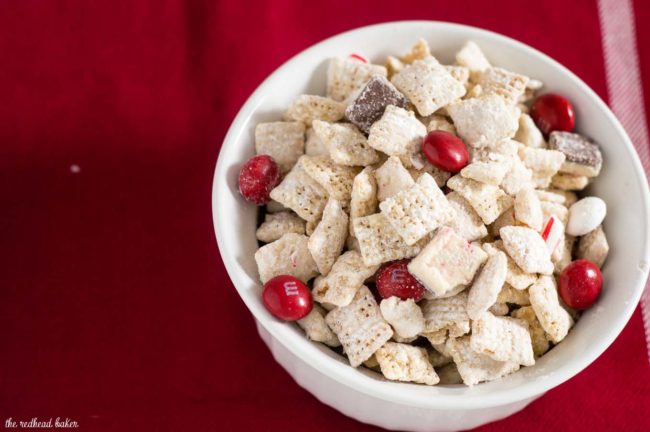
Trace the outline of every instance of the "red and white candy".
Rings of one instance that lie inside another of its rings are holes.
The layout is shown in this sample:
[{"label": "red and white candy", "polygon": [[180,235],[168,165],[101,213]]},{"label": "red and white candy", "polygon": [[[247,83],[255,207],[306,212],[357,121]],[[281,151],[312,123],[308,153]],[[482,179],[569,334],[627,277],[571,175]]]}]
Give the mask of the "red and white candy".
[{"label": "red and white candy", "polygon": [[582,236],[597,228],[603,221],[606,215],[606,204],[601,198],[595,197],[586,197],[572,204],[569,210],[569,217],[566,229],[567,233],[573,236]]},{"label": "red and white candy", "polygon": [[357,60],[364,63],[369,63],[369,62],[365,57],[361,55],[356,53],[353,53],[349,55],[349,57],[355,60]]},{"label": "red and white candy", "polygon": [[302,281],[292,276],[286,275],[280,275],[271,279],[264,285],[262,297],[263,303],[270,313],[281,320],[290,321],[295,321],[303,318],[310,313],[313,307],[313,302],[310,290],[305,285]]},{"label": "red and white candy", "polygon": [[542,237],[546,243],[548,249],[550,254],[552,255],[562,241],[564,237],[565,229],[564,225],[555,215],[551,215],[545,224],[541,234]]}]

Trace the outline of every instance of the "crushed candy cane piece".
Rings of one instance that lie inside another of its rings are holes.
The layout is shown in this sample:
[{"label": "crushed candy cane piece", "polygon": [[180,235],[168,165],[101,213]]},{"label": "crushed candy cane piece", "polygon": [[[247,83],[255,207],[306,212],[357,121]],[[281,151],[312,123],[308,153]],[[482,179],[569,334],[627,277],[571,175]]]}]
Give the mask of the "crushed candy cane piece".
[{"label": "crushed candy cane piece", "polygon": [[548,219],[541,233],[542,237],[546,243],[548,250],[552,255],[559,245],[563,242],[564,238],[564,225],[555,215],[551,215]]}]

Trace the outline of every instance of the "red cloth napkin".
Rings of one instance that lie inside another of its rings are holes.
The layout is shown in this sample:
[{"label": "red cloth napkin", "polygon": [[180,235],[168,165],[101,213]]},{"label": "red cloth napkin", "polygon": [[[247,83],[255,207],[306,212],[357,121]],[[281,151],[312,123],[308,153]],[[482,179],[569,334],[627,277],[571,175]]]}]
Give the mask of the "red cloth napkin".
[{"label": "red cloth napkin", "polygon": [[[289,431],[374,430],[334,411],[297,386],[275,362],[255,332],[253,320],[233,288],[219,258],[212,228],[210,201],[211,179],[219,147],[233,117],[255,87],[285,60],[319,40],[354,27],[393,20],[426,19],[460,22],[500,32],[536,47],[572,69],[604,98],[608,97],[597,1],[528,2],[388,1],[331,2],[263,1],[252,3],[230,1],[44,2],[23,0],[1,3],[0,21],[0,426],[6,421],[72,419],[84,430],[276,430]],[[641,315],[638,309],[618,340],[588,369],[506,420],[485,426],[481,430],[649,430],[650,420],[644,413],[650,405],[650,370]],[[648,3],[634,1],[642,79],[650,83],[650,27],[641,25],[650,19]],[[650,86],[644,89],[646,106],[650,106]]]}]

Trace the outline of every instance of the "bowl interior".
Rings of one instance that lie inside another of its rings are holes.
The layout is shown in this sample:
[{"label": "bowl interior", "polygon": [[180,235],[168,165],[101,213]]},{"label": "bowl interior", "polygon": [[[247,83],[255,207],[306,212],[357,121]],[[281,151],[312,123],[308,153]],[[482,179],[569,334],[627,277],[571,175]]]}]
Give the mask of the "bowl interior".
[{"label": "bowl interior", "polygon": [[[579,79],[556,62],[527,46],[500,35],[467,26],[435,22],[399,22],[367,27],[342,34],[312,47],[290,60],[266,80],[251,97],[237,116],[223,144],[214,178],[213,199],[214,224],[221,254],[234,285],[253,314],[272,335],[295,354],[334,379],[388,400],[426,407],[447,408],[497,405],[539,394],[566,380],[584,368],[603,352],[620,332],[636,306],[647,277],[649,256],[649,239],[648,222],[650,218],[647,181],[632,145],[617,121],[601,100]],[[605,227],[610,245],[610,255],[603,270],[604,282],[603,295],[595,307],[586,312],[564,341],[539,360],[535,366],[526,368],[501,380],[468,388],[461,386],[427,386],[387,382],[374,373],[349,367],[344,359],[320,344],[310,343],[296,326],[278,322],[266,312],[260,300],[261,289],[253,256],[257,248],[255,229],[257,208],[246,203],[238,193],[237,176],[240,165],[254,153],[254,128],[257,123],[278,120],[289,104],[300,94],[324,94],[326,63],[329,58],[358,52],[381,64],[387,55],[404,53],[420,36],[427,40],[435,56],[443,63],[452,64],[455,52],[470,38],[479,44],[492,64],[519,72],[544,82],[544,92],[559,92],[573,101],[577,114],[577,131],[593,138],[601,145],[605,162],[602,172],[588,192],[601,197],[609,204]]]}]

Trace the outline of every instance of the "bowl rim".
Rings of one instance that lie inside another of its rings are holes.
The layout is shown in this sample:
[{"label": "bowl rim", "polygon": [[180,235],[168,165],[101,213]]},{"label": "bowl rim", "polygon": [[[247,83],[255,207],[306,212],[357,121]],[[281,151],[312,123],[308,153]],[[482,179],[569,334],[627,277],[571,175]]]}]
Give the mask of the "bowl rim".
[{"label": "bowl rim", "polygon": [[[278,322],[262,307],[243,295],[244,285],[239,279],[240,266],[234,257],[222,252],[229,250],[218,222],[220,208],[217,204],[217,192],[224,182],[227,166],[220,164],[222,152],[236,143],[248,118],[256,109],[273,78],[281,74],[301,58],[309,56],[323,46],[355,33],[393,28],[397,26],[429,26],[474,32],[484,38],[494,40],[525,52],[557,68],[575,85],[588,96],[609,119],[623,142],[626,151],[631,154],[635,176],[641,185],[642,193],[641,206],[646,215],[650,215],[650,193],[646,176],[637,152],[623,127],[609,108],[593,90],[572,72],[554,59],[530,46],[504,35],[478,27],[449,22],[422,20],[404,20],[387,22],[355,28],[329,37],[296,54],[280,66],[261,83],[242,106],[232,123],[223,141],[216,164],[211,195],[213,224],[220,255],[231,280],[243,301],[259,323],[280,343],[303,362],[328,377],[359,392],[394,403],[426,409],[454,409],[461,410],[486,408],[513,403],[540,395],[573,377],[587,367],[610,346],[629,321],[642,295],[648,270],[640,277],[633,295],[616,322],[612,323],[609,333],[598,339],[584,355],[555,369],[553,374],[542,380],[530,380],[517,387],[486,394],[463,394],[458,396],[438,395],[423,398],[406,391],[397,391],[383,381],[371,379],[361,379],[356,369],[325,355],[303,336],[297,338],[286,324]],[[646,225],[643,250],[646,261],[650,256],[650,231]],[[409,386],[399,383],[406,390]]]}]

